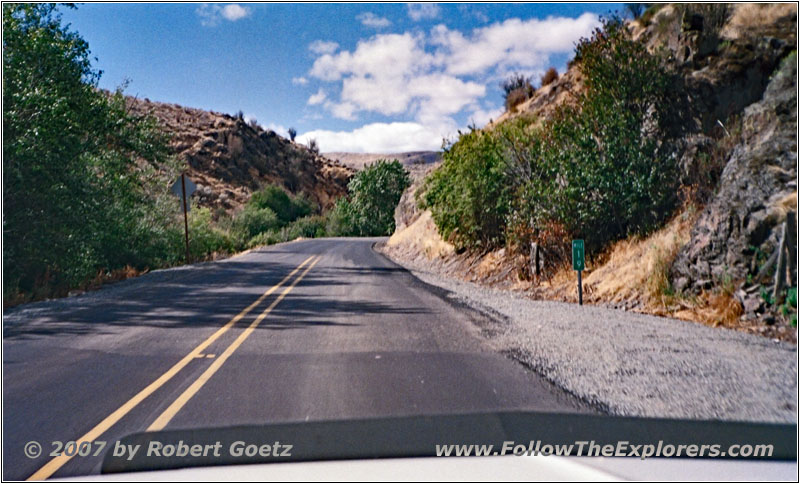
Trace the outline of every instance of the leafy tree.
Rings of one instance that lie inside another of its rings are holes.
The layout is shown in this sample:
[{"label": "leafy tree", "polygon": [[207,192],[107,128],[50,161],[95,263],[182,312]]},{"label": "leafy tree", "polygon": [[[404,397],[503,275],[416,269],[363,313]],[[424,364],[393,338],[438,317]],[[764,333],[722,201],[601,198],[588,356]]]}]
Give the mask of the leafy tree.
[{"label": "leafy tree", "polygon": [[500,141],[495,132],[474,130],[461,136],[458,141],[443,154],[443,164],[424,181],[419,200],[423,206],[431,209],[433,218],[443,237],[450,240],[459,248],[494,247],[504,244],[505,219],[509,212],[512,190]]},{"label": "leafy tree", "polygon": [[359,231],[359,235],[389,235],[393,232],[395,227],[394,214],[396,207],[404,191],[410,184],[409,176],[405,169],[399,161],[378,160],[364,168],[355,175],[348,184],[355,224]]},{"label": "leafy tree", "polygon": [[408,173],[399,161],[378,160],[359,171],[351,180],[348,185],[349,198],[341,198],[328,215],[328,234],[343,236],[347,235],[364,236],[390,235],[395,229],[394,212],[404,191],[410,184]]},{"label": "leafy tree", "polygon": [[[171,217],[166,200],[167,179],[177,172],[175,164],[167,155],[165,140],[152,119],[134,117],[128,112],[121,92],[109,95],[96,89],[101,72],[91,69],[89,45],[76,33],[61,25],[60,16],[54,4],[3,4],[3,117],[4,135],[3,154],[4,254],[5,296],[17,290],[25,292],[44,287],[67,287],[94,275],[101,268],[112,269],[129,264],[142,267],[167,262],[178,256],[171,248],[174,232],[170,225]],[[157,164],[163,171],[163,176],[154,168]]]}]

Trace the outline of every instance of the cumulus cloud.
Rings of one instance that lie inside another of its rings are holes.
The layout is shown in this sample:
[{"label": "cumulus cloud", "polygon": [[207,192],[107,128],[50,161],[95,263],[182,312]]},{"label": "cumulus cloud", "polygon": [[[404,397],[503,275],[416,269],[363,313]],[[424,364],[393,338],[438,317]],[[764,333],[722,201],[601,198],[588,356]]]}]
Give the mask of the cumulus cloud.
[{"label": "cumulus cloud", "polygon": [[506,111],[501,105],[500,107],[487,109],[479,108],[474,110],[469,117],[469,124],[472,125],[474,124],[476,128],[481,128],[488,124],[490,121],[495,120]]},{"label": "cumulus cloud", "polygon": [[292,83],[296,85],[305,85],[308,83],[308,79],[302,76],[298,77],[296,77],[292,78]]},{"label": "cumulus cloud", "polygon": [[379,35],[359,43],[353,52],[346,51],[333,55],[323,55],[316,60],[309,74],[323,81],[342,81],[342,88],[339,103],[333,102],[326,106],[335,116],[351,120],[356,111],[368,111],[390,116],[412,112],[443,116],[454,114],[484,95],[487,87],[478,83],[464,80],[436,71],[433,56],[424,51],[424,40],[422,36],[407,33]]},{"label": "cumulus cloud", "polygon": [[338,43],[331,41],[327,41],[317,40],[308,45],[308,49],[312,52],[316,54],[332,54],[338,49],[339,45]]},{"label": "cumulus cloud", "polygon": [[552,57],[571,53],[577,40],[587,35],[600,23],[597,15],[585,14],[577,18],[551,17],[544,19],[510,19],[463,32],[439,24],[427,32],[414,32],[379,34],[360,40],[353,50],[337,50],[319,53],[308,73],[309,77],[325,83],[336,83],[338,88],[318,92],[309,99],[309,104],[319,104],[335,118],[356,121],[360,113],[373,113],[397,119],[397,122],[373,123],[351,131],[315,131],[308,135],[318,140],[325,151],[367,151],[388,152],[406,149],[439,149],[443,138],[450,138],[460,127],[457,118],[480,127],[501,114],[503,109],[484,99],[492,86],[510,72],[540,73],[550,66]]},{"label": "cumulus cloud", "polygon": [[388,19],[384,17],[380,17],[376,15],[371,12],[364,12],[356,16],[357,21],[358,20],[365,26],[378,29],[387,27],[392,24]]},{"label": "cumulus cloud", "polygon": [[241,6],[237,4],[229,4],[222,7],[221,15],[226,19],[230,21],[235,21],[249,16],[251,12],[249,8]]},{"label": "cumulus cloud", "polygon": [[515,18],[477,29],[467,35],[442,25],[435,26],[431,32],[431,43],[437,47],[437,55],[445,65],[448,73],[455,75],[465,75],[482,73],[491,68],[506,69],[512,66],[518,69],[529,69],[540,68],[548,61],[550,54],[571,52],[576,41],[581,37],[588,36],[599,23],[598,15],[586,13],[577,18],[549,17],[543,20],[535,19],[523,20]]},{"label": "cumulus cloud", "polygon": [[310,139],[316,139],[321,149],[325,152],[391,153],[421,150],[437,150],[441,148],[442,138],[438,132],[432,131],[428,127],[416,122],[394,122],[390,123],[374,123],[363,126],[352,131],[339,131],[317,130],[311,131],[298,136],[298,140],[302,143],[306,143]]},{"label": "cumulus cloud", "polygon": [[237,4],[229,4],[225,5],[215,4],[201,4],[196,10],[196,14],[200,17],[202,26],[212,27],[219,24],[223,19],[233,22],[249,16],[252,14],[250,7],[243,7]]},{"label": "cumulus cloud", "polygon": [[309,97],[307,104],[310,105],[317,105],[321,104],[326,100],[327,96],[325,91],[321,87],[318,92]]},{"label": "cumulus cloud", "polygon": [[408,15],[412,20],[417,21],[436,18],[439,16],[440,10],[439,6],[437,4],[429,3],[412,3],[407,5],[407,11]]}]

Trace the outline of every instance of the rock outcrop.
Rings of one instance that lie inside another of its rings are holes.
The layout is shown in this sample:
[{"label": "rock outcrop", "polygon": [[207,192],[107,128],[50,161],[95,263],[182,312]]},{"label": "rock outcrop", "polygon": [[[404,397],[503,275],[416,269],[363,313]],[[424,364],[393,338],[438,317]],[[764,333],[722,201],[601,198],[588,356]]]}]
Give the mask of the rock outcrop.
[{"label": "rock outcrop", "polygon": [[[744,109],[741,141],[735,147],[723,171],[716,195],[705,208],[692,231],[690,241],[680,252],[672,268],[671,277],[676,290],[695,292],[723,284],[734,284],[740,286],[757,273],[764,254],[771,254],[775,249],[787,211],[797,211],[797,65],[796,53],[784,60],[780,68],[773,74],[762,100]],[[746,310],[754,309],[745,292],[738,292]]]}]

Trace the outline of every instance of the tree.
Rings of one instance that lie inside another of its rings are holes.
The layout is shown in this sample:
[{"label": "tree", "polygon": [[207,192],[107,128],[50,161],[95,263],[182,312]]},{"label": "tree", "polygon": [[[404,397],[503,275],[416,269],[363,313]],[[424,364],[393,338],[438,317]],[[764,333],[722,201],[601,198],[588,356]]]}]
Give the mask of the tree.
[{"label": "tree", "polygon": [[349,199],[340,199],[334,208],[330,217],[329,230],[332,234],[341,235],[375,236],[391,234],[395,230],[394,211],[403,193],[410,183],[409,175],[399,161],[379,160],[367,166],[356,174],[348,184]]},{"label": "tree", "polygon": [[295,128],[291,127],[288,129],[288,133],[291,141],[294,142],[297,132]]},{"label": "tree", "polygon": [[129,265],[144,267],[170,257],[173,234],[169,228],[169,213],[166,209],[167,180],[155,168],[156,164],[170,176],[176,171],[174,163],[167,155],[166,142],[152,119],[135,117],[127,111],[125,100],[120,91],[112,95],[97,90],[100,73],[91,67],[89,46],[78,34],[61,25],[59,12],[54,4],[3,4],[3,119],[4,133],[3,156],[3,252],[5,283],[4,297],[16,291],[29,292],[41,287],[64,288],[95,275],[100,268],[112,269]]}]

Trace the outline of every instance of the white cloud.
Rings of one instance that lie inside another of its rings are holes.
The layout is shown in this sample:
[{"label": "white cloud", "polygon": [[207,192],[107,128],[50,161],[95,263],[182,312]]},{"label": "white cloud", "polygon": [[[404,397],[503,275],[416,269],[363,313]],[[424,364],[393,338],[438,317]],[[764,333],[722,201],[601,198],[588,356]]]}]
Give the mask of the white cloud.
[{"label": "white cloud", "polygon": [[221,14],[225,18],[230,21],[235,21],[246,17],[251,14],[251,10],[247,7],[243,7],[237,4],[228,4],[222,8]]},{"label": "white cloud", "polygon": [[408,15],[412,20],[417,21],[436,18],[439,16],[440,10],[439,5],[432,3],[412,3],[407,5],[407,11]]},{"label": "white cloud", "polygon": [[325,103],[326,110],[327,108],[335,118],[346,120],[350,120],[351,121],[356,119],[355,113],[356,109],[356,106],[349,102],[336,103],[329,101]]},{"label": "white cloud", "polygon": [[292,83],[296,85],[305,85],[308,83],[308,79],[302,76],[298,77],[296,77],[292,78]]},{"label": "white cloud", "polygon": [[439,25],[424,33],[419,31],[376,35],[360,40],[354,49],[319,53],[307,75],[337,87],[316,92],[308,101],[319,104],[335,118],[353,121],[362,113],[374,113],[393,118],[395,122],[374,123],[349,131],[318,130],[305,134],[318,140],[323,150],[388,152],[418,149],[440,149],[442,138],[451,138],[461,126],[454,119],[460,119],[479,127],[502,115],[503,109],[484,99],[492,86],[510,72],[539,74],[552,64],[552,57],[572,53],[576,40],[587,35],[599,24],[598,16],[588,13],[576,18],[554,17],[527,20],[511,19],[463,32]]},{"label": "white cloud", "polygon": [[394,153],[421,150],[437,150],[441,148],[443,138],[448,133],[441,133],[419,123],[411,122],[395,122],[391,123],[374,123],[363,126],[352,131],[339,131],[317,130],[311,131],[298,136],[298,141],[305,144],[310,139],[316,139],[321,149],[326,152]]},{"label": "white cloud", "polygon": [[266,129],[268,129],[273,131],[279,135],[286,138],[289,138],[288,129],[281,125],[273,123],[269,123],[269,124],[265,126],[261,125]]},{"label": "white cloud", "polygon": [[322,104],[326,100],[327,96],[324,90],[321,87],[318,92],[309,97],[307,104],[310,105],[315,105]]},{"label": "white cloud", "polygon": [[501,107],[487,109],[479,108],[473,111],[469,118],[469,125],[474,125],[478,128],[482,128],[491,121],[496,119],[504,113],[505,109],[501,105]]},{"label": "white cloud", "polygon": [[355,111],[369,111],[387,115],[405,114],[413,111],[419,114],[427,113],[430,117],[452,115],[486,94],[485,86],[475,82],[463,80],[435,71],[434,58],[424,50],[424,37],[406,33],[378,35],[359,43],[353,52],[344,51],[334,55],[323,55],[316,60],[310,72],[312,76],[325,81],[342,81],[341,102],[331,103],[326,106],[335,116],[345,119],[353,119]]},{"label": "white cloud", "polygon": [[447,72],[454,75],[465,75],[482,73],[491,68],[505,69],[512,66],[518,69],[543,69],[551,54],[572,52],[576,41],[581,37],[588,36],[595,27],[599,25],[599,18],[594,14],[586,13],[577,18],[549,17],[543,20],[531,19],[525,21],[515,18],[473,30],[469,36],[440,24],[431,30],[431,43],[438,46],[437,56],[446,67]]},{"label": "white cloud", "polygon": [[356,19],[360,21],[364,26],[370,27],[378,29],[387,27],[392,24],[388,19],[384,17],[380,17],[376,15],[371,12],[364,12],[356,16]]},{"label": "white cloud", "polygon": [[251,9],[247,7],[243,7],[237,4],[228,4],[223,6],[218,4],[202,4],[195,11],[200,18],[203,26],[213,27],[219,24],[222,18],[233,22],[249,16],[251,13]]},{"label": "white cloud", "polygon": [[308,48],[311,52],[318,54],[332,54],[338,49],[339,45],[338,43],[332,41],[328,41],[316,40],[309,45]]}]

